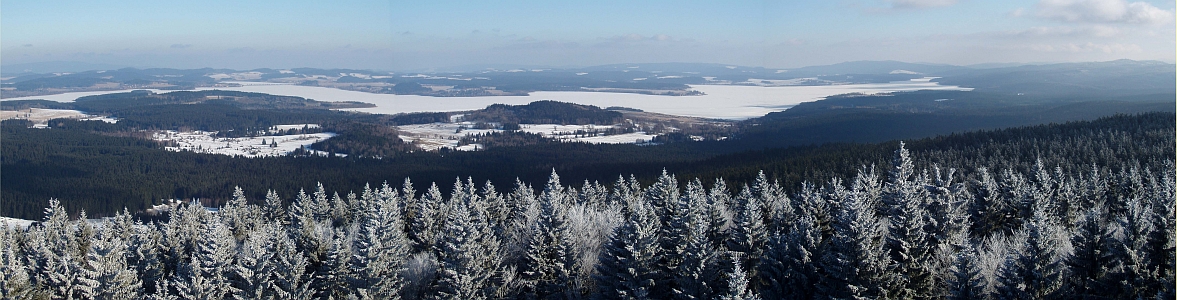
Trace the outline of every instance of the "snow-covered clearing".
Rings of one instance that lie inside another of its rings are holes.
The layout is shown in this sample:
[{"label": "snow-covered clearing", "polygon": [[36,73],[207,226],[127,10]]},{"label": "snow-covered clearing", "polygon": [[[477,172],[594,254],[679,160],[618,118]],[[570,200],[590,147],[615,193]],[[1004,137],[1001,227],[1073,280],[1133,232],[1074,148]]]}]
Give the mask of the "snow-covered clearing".
[{"label": "snow-covered clearing", "polygon": [[612,128],[612,125],[570,125],[548,124],[520,124],[520,130],[529,133],[541,134],[550,137],[560,137],[566,135],[573,135],[576,131],[590,132],[606,130]]},{"label": "snow-covered clearing", "polygon": [[0,217],[0,224],[7,224],[10,228],[25,229],[29,226],[36,221],[20,219],[5,217]]},{"label": "snow-covered clearing", "polygon": [[168,151],[190,151],[200,153],[220,154],[224,155],[250,157],[277,156],[285,155],[299,148],[333,137],[335,133],[323,133],[233,138],[220,138],[212,136],[217,132],[194,131],[190,132],[169,131],[155,133],[152,138],[158,141],[174,142],[178,145],[165,147]]},{"label": "snow-covered clearing", "polygon": [[635,143],[640,144],[650,142],[657,135],[651,135],[644,132],[636,132],[632,133],[620,134],[615,135],[603,136],[587,137],[573,138],[573,140],[587,143],[598,144],[616,144]]},{"label": "snow-covered clearing", "polygon": [[86,114],[83,112],[76,110],[46,109],[33,108],[16,111],[0,111],[0,120],[15,119],[24,119],[32,121],[35,125],[46,125],[47,121],[52,119],[69,118],[83,120],[97,120],[109,123],[116,123],[117,119]]},{"label": "snow-covered clearing", "polygon": [[[736,120],[751,118],[786,109],[800,103],[819,100],[832,95],[854,93],[871,94],[904,91],[927,90],[972,90],[955,86],[947,86],[932,82],[932,78],[921,78],[907,81],[873,84],[846,84],[805,86],[692,85],[690,88],[705,94],[694,96],[671,96],[583,91],[534,92],[527,96],[459,97],[436,97],[412,95],[379,94],[322,87],[285,84],[244,85],[235,87],[200,88],[196,90],[210,90],[215,89],[295,96],[322,101],[356,101],[375,104],[373,108],[359,108],[346,110],[383,114],[426,112],[462,111],[481,109],[493,104],[521,105],[542,100],[551,100],[603,107],[618,106],[629,107],[651,112],[674,115]],[[126,92],[131,90],[118,91],[86,92],[12,98],[4,100],[42,99],[69,103],[82,96]],[[161,90],[152,90],[158,93],[170,92]]]},{"label": "snow-covered clearing", "polygon": [[[504,131],[497,129],[471,129],[476,125],[472,122],[456,122],[452,123],[438,123],[407,125],[398,126],[400,138],[406,142],[417,142],[419,148],[429,151],[434,151],[444,147],[464,151],[484,149],[482,145],[474,144],[458,146],[460,138],[470,135],[479,135]],[[576,141],[590,143],[608,143],[613,144],[650,142],[655,136],[640,132],[603,136],[583,136],[587,134],[612,129],[613,125],[571,125],[549,124],[519,124],[520,131],[542,135],[546,137],[563,141]],[[490,124],[494,127],[499,124]]]}]

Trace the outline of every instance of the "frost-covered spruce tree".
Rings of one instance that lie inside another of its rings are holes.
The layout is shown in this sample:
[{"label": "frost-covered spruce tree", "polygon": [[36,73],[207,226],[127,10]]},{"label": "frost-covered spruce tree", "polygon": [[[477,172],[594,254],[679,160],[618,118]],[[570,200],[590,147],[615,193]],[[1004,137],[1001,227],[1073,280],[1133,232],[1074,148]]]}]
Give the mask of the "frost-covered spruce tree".
[{"label": "frost-covered spruce tree", "polygon": [[[721,273],[718,267],[718,253],[712,244],[708,235],[711,221],[708,214],[710,207],[707,202],[707,194],[700,181],[696,179],[688,184],[678,204],[680,210],[686,210],[686,216],[675,223],[685,231],[677,242],[682,244],[680,258],[675,269],[664,271],[673,275],[674,284],[673,291],[676,298],[683,299],[709,299],[714,296]],[[677,251],[678,247],[663,247],[663,251]]]},{"label": "frost-covered spruce tree", "polygon": [[272,291],[277,299],[310,299],[315,292],[311,289],[311,281],[306,272],[308,261],[303,252],[299,250],[296,242],[290,238],[289,234],[283,227],[275,226],[272,230],[268,230],[269,245],[271,245],[273,254],[274,273]]},{"label": "frost-covered spruce tree", "polygon": [[263,211],[263,215],[266,222],[271,223],[279,224],[284,226],[290,224],[289,215],[286,210],[286,207],[283,200],[280,198],[276,192],[272,190],[267,190]]},{"label": "frost-covered spruce tree", "polygon": [[503,252],[505,264],[523,266],[527,249],[533,234],[532,229],[540,214],[540,208],[534,192],[530,186],[516,179],[513,191],[505,196],[511,210],[510,217],[503,234]]},{"label": "frost-covered spruce tree", "polygon": [[1078,200],[1082,209],[1087,210],[1096,207],[1103,207],[1108,204],[1108,184],[1107,179],[1104,174],[1100,170],[1099,166],[1093,163],[1086,175],[1080,175],[1078,186],[1080,193]]},{"label": "frost-covered spruce tree", "polygon": [[987,168],[982,167],[977,169],[978,178],[974,184],[976,191],[974,195],[973,208],[971,209],[972,225],[971,231],[978,237],[986,237],[998,233],[1011,233],[1007,224],[1011,224],[1013,219],[1018,217],[1017,208],[1010,203],[1008,198],[1004,197],[1001,188]]},{"label": "frost-covered spruce tree", "polygon": [[709,226],[708,235],[708,239],[718,251],[726,247],[725,243],[728,238],[727,234],[731,221],[731,214],[729,207],[731,203],[731,199],[726,182],[722,179],[716,179],[715,183],[712,188],[708,192],[708,208],[707,215]]},{"label": "frost-covered spruce tree", "polygon": [[237,255],[236,263],[233,267],[235,281],[233,285],[236,291],[233,297],[243,299],[262,299],[275,297],[273,291],[274,277],[281,274],[275,274],[274,253],[273,245],[269,244],[272,231],[278,230],[275,225],[263,223],[258,229],[248,234]]},{"label": "frost-covered spruce tree", "polygon": [[780,186],[778,182],[770,181],[761,169],[750,187],[752,195],[757,198],[757,202],[761,204],[762,215],[767,232],[775,232],[786,224],[790,222],[794,219],[794,207],[784,191]]},{"label": "frost-covered spruce tree", "polygon": [[488,179],[479,191],[479,196],[486,205],[486,213],[489,221],[497,236],[501,238],[505,233],[511,213],[511,209],[505,198],[497,192],[495,187]]},{"label": "frost-covered spruce tree", "polygon": [[820,297],[843,298],[888,298],[887,292],[893,284],[895,274],[888,272],[887,267],[892,264],[884,248],[884,239],[887,233],[886,225],[875,216],[875,208],[870,204],[877,203],[876,194],[868,188],[870,180],[860,173],[859,177],[848,192],[835,180],[831,193],[845,196],[839,204],[838,211],[831,225],[834,231],[827,248],[822,254],[819,266],[825,275],[817,287],[816,294]]},{"label": "frost-covered spruce tree", "polygon": [[[1006,200],[1011,208],[1011,214],[1008,218],[1004,219],[1004,223],[996,224],[996,227],[1002,228],[1002,232],[1011,232],[1022,229],[1027,221],[1033,217],[1034,210],[1033,206],[1041,202],[1035,200],[1035,190],[1033,186],[1025,176],[1010,169],[1006,169],[1001,172],[999,185],[1000,196]],[[1040,203],[1046,205],[1049,203]]]},{"label": "frost-covered spruce tree", "polygon": [[800,190],[796,195],[797,201],[793,202],[797,204],[796,214],[799,216],[807,216],[812,218],[812,227],[824,238],[832,235],[832,230],[830,226],[833,219],[833,213],[830,208],[832,207],[831,203],[842,200],[840,198],[835,200],[833,193],[826,193],[824,188],[820,189],[810,182],[803,182]]},{"label": "frost-covered spruce tree", "polygon": [[320,233],[323,229],[315,217],[317,204],[313,197],[300,190],[290,206],[289,215],[291,222],[289,228],[289,233],[300,251],[305,252],[308,258],[317,260],[320,255],[325,251],[329,241],[325,241],[321,239]]},{"label": "frost-covered spruce tree", "polygon": [[946,281],[946,298],[953,300],[980,299],[985,299],[986,295],[985,288],[987,283],[978,264],[978,255],[976,250],[970,245],[965,245],[966,247],[953,255],[954,262],[951,268],[950,273]]},{"label": "frost-covered spruce tree", "polygon": [[405,259],[409,254],[411,243],[403,231],[403,223],[398,203],[401,199],[385,184],[380,191],[365,190],[361,197],[366,209],[359,216],[357,235],[353,242],[354,253],[351,262],[351,273],[353,277],[350,281],[351,286],[355,288],[358,294],[368,297],[382,299],[396,299],[405,282],[400,274],[404,269]]},{"label": "frost-covered spruce tree", "polygon": [[1175,292],[1175,266],[1177,251],[1173,250],[1177,247],[1177,233],[1175,227],[1177,219],[1174,214],[1177,198],[1177,184],[1175,180],[1174,167],[1171,161],[1167,161],[1164,169],[1159,178],[1150,177],[1149,187],[1153,209],[1151,222],[1153,230],[1148,234],[1146,251],[1149,258],[1149,268],[1153,276],[1158,295],[1172,298]]},{"label": "frost-covered spruce tree", "polygon": [[347,298],[351,293],[351,289],[348,280],[352,277],[349,271],[349,263],[351,255],[350,245],[348,244],[346,235],[342,232],[338,230],[334,230],[330,239],[330,245],[321,259],[317,269],[314,273],[314,279],[312,283],[312,288],[316,290],[318,297],[328,299],[340,299]]},{"label": "frost-covered spruce tree", "polygon": [[[674,198],[666,200],[666,207],[662,211],[661,219],[663,222],[659,232],[661,252],[659,263],[661,273],[668,275],[676,274],[679,264],[683,261],[691,229],[695,225],[691,215],[692,205],[700,205],[696,208],[704,208],[705,196],[701,185],[688,184],[686,193],[679,193],[676,180],[673,175],[669,175],[664,170],[657,183],[647,191],[647,194],[655,193],[664,196],[678,196]],[[673,276],[665,276],[657,281],[657,289],[651,292],[658,295],[666,295],[671,294],[677,283]],[[674,190],[670,195],[664,195],[670,190]]]},{"label": "frost-covered spruce tree", "polygon": [[437,295],[432,295],[439,299],[486,299],[492,290],[490,286],[490,279],[498,267],[488,262],[494,260],[494,244],[483,244],[494,237],[483,236],[484,232],[479,228],[487,226],[474,223],[484,220],[473,220],[467,206],[463,201],[452,201],[448,210],[449,215],[442,234],[436,246],[440,265],[437,284]]},{"label": "frost-covered spruce tree", "polygon": [[79,257],[76,239],[77,223],[69,221],[65,210],[56,199],[50,199],[49,207],[45,209],[45,216],[40,226],[31,229],[28,235],[30,268],[32,268],[32,280],[40,297],[55,298],[77,298],[89,296],[93,291],[83,277],[81,273],[84,260],[84,256]]},{"label": "frost-covered spruce tree", "polygon": [[889,292],[890,297],[924,299],[933,297],[936,285],[932,268],[933,251],[935,244],[934,237],[929,235],[933,230],[929,213],[926,209],[931,202],[925,184],[926,176],[914,176],[912,162],[907,151],[901,142],[893,161],[893,167],[883,195],[883,201],[888,207],[890,225],[886,239],[886,248],[893,263],[891,272],[898,274],[895,289]]},{"label": "frost-covered spruce tree", "polygon": [[595,181],[590,183],[586,178],[578,195],[578,203],[600,210],[611,204],[609,200],[609,191],[606,187]]},{"label": "frost-covered spruce tree", "polygon": [[1148,201],[1139,197],[1128,198],[1124,206],[1125,212],[1116,218],[1115,221],[1118,232],[1110,241],[1113,245],[1111,250],[1115,258],[1114,262],[1113,281],[1118,287],[1119,297],[1124,298],[1150,297],[1157,292],[1156,275],[1149,270],[1150,261],[1147,244],[1149,234],[1154,230],[1151,205]]},{"label": "frost-covered spruce tree", "polygon": [[888,174],[888,181],[885,186],[885,191],[881,198],[887,211],[893,210],[902,207],[903,196],[912,196],[912,194],[919,193],[922,188],[914,179],[915,173],[915,167],[909,152],[905,147],[905,143],[901,141],[898,148],[892,157],[892,166]]},{"label": "frost-covered spruce tree", "polygon": [[[110,221],[103,221],[103,230],[98,234],[91,245],[91,250],[87,254],[86,260],[87,264],[83,270],[84,275],[92,285],[93,293],[89,296],[96,299],[130,299],[137,298],[142,292],[142,282],[135,272],[127,263],[127,249],[126,238],[122,237],[124,230],[130,230]],[[121,219],[124,226],[129,222],[130,218],[129,214],[122,214],[116,219]]]},{"label": "frost-covered spruce tree", "polygon": [[306,207],[311,216],[317,221],[331,220],[333,213],[333,207],[331,201],[328,196],[326,191],[321,182],[317,184],[316,189],[311,196],[311,200]]},{"label": "frost-covered spruce tree", "polygon": [[623,206],[624,209],[628,209],[628,205],[640,198],[645,194],[645,190],[633,175],[631,174],[627,180],[624,176],[619,176],[613,187],[613,190],[610,195],[611,202],[617,203]]},{"label": "frost-covered spruce tree", "polygon": [[413,242],[413,246],[414,252],[430,251],[433,247],[436,241],[442,223],[440,219],[444,217],[441,207],[444,204],[445,200],[436,184],[432,184],[428,190],[413,204],[415,217],[408,219],[410,230],[408,231],[409,237]]},{"label": "frost-covered spruce tree", "polygon": [[770,238],[765,251],[760,260],[758,278],[759,293],[768,299],[810,299],[814,297],[813,288],[818,282],[821,275],[818,271],[817,259],[820,253],[819,248],[822,243],[822,232],[816,227],[815,218],[808,215],[801,215],[789,228],[779,231]]},{"label": "frost-covered spruce tree", "polygon": [[138,222],[131,229],[133,233],[128,241],[127,258],[129,265],[135,270],[143,284],[144,294],[152,294],[156,292],[155,287],[160,283],[165,282],[166,278],[164,279],[166,267],[163,261],[163,255],[159,248],[163,237],[159,229],[155,224],[147,225]]},{"label": "frost-covered spruce tree", "polygon": [[1100,283],[1108,281],[1109,269],[1113,264],[1110,243],[1105,239],[1111,236],[1110,228],[1104,221],[1104,215],[1101,207],[1091,207],[1074,228],[1070,238],[1074,250],[1064,261],[1069,271],[1063,293],[1080,297],[1111,297],[1110,289]]},{"label": "frost-covered spruce tree", "polygon": [[402,230],[407,233],[411,232],[412,220],[418,217],[419,213],[417,210],[417,200],[416,191],[410,179],[406,178],[402,184],[400,192],[400,199],[398,202],[398,206],[401,211],[404,229]]},{"label": "frost-covered spruce tree", "polygon": [[656,182],[647,189],[644,194],[645,201],[653,207],[660,220],[660,224],[664,226],[670,222],[670,219],[674,217],[676,213],[676,204],[680,195],[677,180],[664,169]]},{"label": "frost-covered spruce tree", "polygon": [[33,287],[29,277],[29,270],[21,256],[18,255],[19,249],[17,234],[14,228],[9,225],[6,221],[0,220],[0,295],[17,299],[22,299],[28,297]]},{"label": "frost-covered spruce tree", "polygon": [[729,238],[725,244],[730,251],[740,252],[741,264],[745,265],[744,269],[754,277],[756,273],[754,263],[758,262],[768,236],[768,232],[764,221],[762,207],[759,198],[753,195],[749,187],[745,186],[736,199],[735,215]]},{"label": "frost-covered spruce tree", "polygon": [[1057,227],[1051,220],[1049,208],[1045,202],[1033,205],[1033,218],[1025,223],[1026,239],[1024,246],[1021,250],[1014,253],[1008,258],[998,271],[998,278],[997,297],[1003,299],[1045,299],[1059,296],[1063,281],[1063,267],[1060,262],[1058,242],[1055,238]]},{"label": "frost-covered spruce tree", "polygon": [[626,223],[616,229],[600,258],[600,262],[597,266],[598,275],[596,276],[599,296],[602,299],[651,299],[660,296],[651,294],[655,287],[655,280],[661,277],[657,265],[660,248],[658,244],[658,219],[652,208],[639,197],[629,204],[629,216]]},{"label": "frost-covered spruce tree", "polygon": [[571,239],[564,203],[565,194],[559,180],[559,176],[553,171],[543,192],[538,199],[540,211],[538,217],[532,225],[531,236],[520,272],[533,288],[526,293],[538,298],[573,298],[572,289],[569,285],[574,277],[572,270],[576,260],[568,243]]},{"label": "frost-covered spruce tree", "polygon": [[747,274],[741,269],[739,261],[742,260],[737,257],[733,257],[732,265],[734,266],[733,270],[727,274],[728,279],[727,292],[717,298],[723,300],[757,300],[761,299],[760,297],[751,291],[748,287],[748,283]]},{"label": "frost-covered spruce tree", "polygon": [[175,287],[177,295],[186,299],[222,299],[236,292],[230,281],[237,251],[236,242],[229,230],[218,218],[210,217],[201,225],[200,240],[195,253],[191,256],[190,261],[178,270],[175,279],[172,283]]},{"label": "frost-covered spruce tree", "polygon": [[239,241],[245,240],[246,234],[256,229],[259,224],[259,219],[261,219],[260,211],[254,206],[249,204],[244,194],[243,190],[239,187],[235,187],[233,195],[229,202],[220,209],[217,213],[224,222],[229,228],[235,238]]}]

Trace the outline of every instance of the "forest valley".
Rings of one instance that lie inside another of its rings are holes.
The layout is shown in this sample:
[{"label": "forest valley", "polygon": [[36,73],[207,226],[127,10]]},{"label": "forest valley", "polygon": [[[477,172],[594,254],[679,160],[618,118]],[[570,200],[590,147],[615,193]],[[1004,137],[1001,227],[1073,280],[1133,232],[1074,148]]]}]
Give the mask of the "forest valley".
[{"label": "forest valley", "polygon": [[510,191],[500,192],[489,181],[479,185],[469,178],[456,180],[448,197],[434,183],[422,192],[407,178],[399,190],[387,184],[342,196],[328,193],[320,183],[310,194],[300,191],[288,204],[271,189],[264,199],[248,199],[239,187],[230,201],[213,214],[197,203],[178,206],[165,221],[138,222],[126,211],[96,224],[71,219],[57,200],[50,200],[42,221],[24,230],[4,225],[0,235],[0,294],[14,298],[97,299],[355,298],[454,299],[548,298],[567,299],[763,299],[860,298],[1040,299],[1087,297],[1168,299],[1174,297],[1174,161],[1130,159],[1114,172],[1095,164],[1073,169],[1047,166],[1039,159],[1020,170],[978,168],[963,176],[954,168],[919,168],[902,142],[886,168],[862,166],[855,176],[804,183],[793,193],[763,173],[731,192],[722,177],[706,188],[698,177],[681,186],[678,178],[664,171],[651,186],[620,176],[610,188],[595,182],[565,186],[554,170],[539,192],[519,180]]}]

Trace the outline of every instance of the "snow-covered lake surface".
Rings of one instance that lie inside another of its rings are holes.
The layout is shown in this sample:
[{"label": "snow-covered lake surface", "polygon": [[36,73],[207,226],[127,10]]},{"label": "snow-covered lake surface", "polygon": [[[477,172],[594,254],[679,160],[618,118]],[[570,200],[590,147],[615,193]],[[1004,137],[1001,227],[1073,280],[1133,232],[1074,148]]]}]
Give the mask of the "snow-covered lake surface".
[{"label": "snow-covered lake surface", "polygon": [[[295,96],[322,101],[356,101],[375,104],[377,107],[352,109],[347,110],[384,114],[475,110],[494,104],[504,104],[519,105],[541,100],[551,100],[604,107],[619,106],[641,109],[650,112],[675,115],[737,120],[762,116],[768,113],[783,110],[803,102],[816,101],[832,95],[855,93],[871,94],[904,91],[927,90],[972,90],[955,86],[947,86],[932,82],[930,77],[908,81],[876,84],[858,84],[811,86],[779,86],[773,87],[726,85],[694,85],[690,87],[706,94],[697,96],[667,96],[620,93],[580,91],[552,92],[534,92],[527,96],[455,97],[435,97],[411,95],[378,94],[321,87],[280,84],[259,84],[236,87],[201,88],[197,90],[215,89]],[[82,96],[113,93],[127,91],[106,91],[102,92],[85,92],[3,99],[12,100],[43,99],[68,103]],[[152,90],[158,94],[170,91]]]},{"label": "snow-covered lake surface", "polygon": [[160,141],[167,141],[176,142],[175,146],[164,147],[170,151],[190,151],[194,152],[248,157],[279,156],[285,155],[297,149],[335,136],[335,133],[321,133],[288,135],[230,138],[220,138],[212,136],[217,132],[194,131],[190,132],[163,131],[153,135],[153,139]]}]

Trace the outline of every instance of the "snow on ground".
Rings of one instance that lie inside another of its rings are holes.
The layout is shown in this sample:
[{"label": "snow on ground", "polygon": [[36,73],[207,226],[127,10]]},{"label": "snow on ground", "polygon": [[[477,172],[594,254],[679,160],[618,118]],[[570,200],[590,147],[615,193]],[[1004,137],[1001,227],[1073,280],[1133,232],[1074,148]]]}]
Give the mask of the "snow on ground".
[{"label": "snow on ground", "polygon": [[640,144],[650,142],[657,135],[651,135],[644,132],[636,132],[632,133],[605,136],[587,137],[575,138],[572,140],[595,144],[616,144],[635,143]]},{"label": "snow on ground", "polygon": [[154,134],[153,139],[159,141],[175,141],[178,145],[164,148],[170,151],[190,151],[200,153],[206,153],[248,157],[277,156],[285,155],[299,148],[333,137],[335,133],[324,133],[289,135],[231,138],[221,138],[213,137],[216,132],[193,131],[189,132],[179,132],[169,130]]},{"label": "snow on ground", "polygon": [[83,112],[76,110],[44,109],[34,108],[15,111],[0,111],[0,120],[15,119],[24,119],[32,121],[35,125],[46,125],[48,120],[62,118],[69,118],[83,120],[97,120],[109,123],[116,123],[117,119],[86,114]]},{"label": "snow on ground", "polygon": [[[603,107],[617,106],[630,107],[650,112],[674,115],[738,120],[762,116],[769,113],[783,110],[800,103],[819,100],[832,95],[852,93],[870,94],[903,91],[928,90],[972,90],[955,86],[947,86],[931,82],[932,78],[921,78],[908,81],[872,84],[846,84],[811,86],[780,86],[772,87],[737,85],[691,85],[690,88],[705,94],[694,96],[670,96],[582,91],[534,92],[526,96],[458,97],[436,97],[412,95],[379,94],[330,88],[287,84],[247,85],[235,87],[200,88],[196,90],[210,90],[214,89],[296,96],[322,101],[356,101],[375,104],[377,107],[350,109],[346,110],[383,114],[477,110],[493,104],[520,105],[542,100],[551,100]],[[82,96],[127,92],[131,90],[117,91],[83,92],[12,98],[4,100],[42,99],[69,103]],[[170,91],[152,90],[158,94]]]},{"label": "snow on ground", "polygon": [[[427,151],[435,151],[443,147],[464,151],[479,150],[485,148],[479,144],[474,144],[458,146],[460,139],[468,135],[479,135],[503,131],[496,129],[471,129],[475,124],[471,122],[456,122],[454,123],[438,123],[407,125],[398,126],[400,138],[407,142],[417,142],[420,148]],[[627,143],[643,143],[648,142],[656,135],[649,135],[642,132],[606,136],[582,137],[577,135],[577,131],[588,132],[602,131],[612,128],[612,125],[571,125],[549,124],[520,124],[520,131],[542,135],[546,137],[563,141],[577,141],[589,143],[610,143],[614,144]],[[468,129],[459,129],[464,127]]]},{"label": "snow on ground", "polygon": [[0,217],[0,224],[6,224],[11,228],[24,229],[26,228],[36,221],[30,220],[19,219],[6,217]]},{"label": "snow on ground", "polygon": [[520,130],[529,133],[541,134],[550,137],[556,137],[574,134],[577,130],[588,132],[604,130],[612,128],[612,125],[570,125],[548,124],[520,124]]}]

